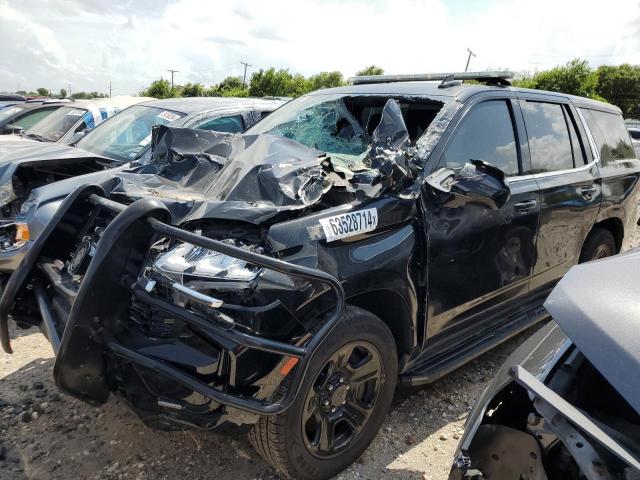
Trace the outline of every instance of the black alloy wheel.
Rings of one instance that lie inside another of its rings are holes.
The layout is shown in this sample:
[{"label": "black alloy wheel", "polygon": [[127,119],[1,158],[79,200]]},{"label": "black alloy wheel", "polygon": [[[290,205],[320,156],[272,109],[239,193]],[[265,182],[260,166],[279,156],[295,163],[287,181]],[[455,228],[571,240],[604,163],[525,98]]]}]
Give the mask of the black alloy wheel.
[{"label": "black alloy wheel", "polygon": [[382,364],[380,354],[374,346],[367,342],[349,342],[330,357],[318,375],[305,400],[305,409],[302,418],[302,428],[308,450],[313,455],[320,458],[330,458],[340,453],[357,437],[372,415],[379,394]]}]

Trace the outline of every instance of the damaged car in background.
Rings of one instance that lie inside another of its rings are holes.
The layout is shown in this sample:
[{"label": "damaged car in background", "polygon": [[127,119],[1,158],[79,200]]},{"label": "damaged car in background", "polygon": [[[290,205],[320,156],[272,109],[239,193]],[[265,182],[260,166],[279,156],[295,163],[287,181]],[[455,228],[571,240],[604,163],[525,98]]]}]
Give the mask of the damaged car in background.
[{"label": "damaged car in background", "polygon": [[[639,169],[618,109],[589,99],[514,89],[504,71],[460,74],[359,77],[350,86],[319,91],[294,99],[241,135],[156,126],[152,135],[151,160],[145,169],[131,173],[111,171],[77,187],[57,210],[9,280],[0,301],[0,337],[4,351],[11,352],[8,327],[9,316],[22,328],[40,326],[55,350],[54,378],[61,390],[93,405],[105,402],[112,393],[122,396],[147,424],[160,428],[211,428],[226,422],[253,425],[250,440],[262,457],[285,475],[302,479],[327,479],[360,457],[383,423],[397,384],[422,385],[433,381],[547,316],[541,304],[560,277],[576,263],[613,254],[627,247],[637,217]],[[474,79],[485,85],[463,85],[461,79]]]},{"label": "damaged car in background", "polygon": [[239,133],[250,127],[284,103],[279,100],[211,97],[199,97],[148,101],[134,105],[102,123],[78,141],[75,147],[46,142],[27,142],[0,156],[0,278],[5,277],[15,269],[33,241],[48,222],[64,198],[78,185],[100,178],[109,168],[117,168],[121,171],[132,172],[143,170],[150,160],[151,129],[155,125],[168,125],[234,133]]},{"label": "damaged car in background", "polygon": [[450,479],[495,479],[630,480],[640,478],[640,383],[637,373],[640,368],[640,339],[637,334],[640,316],[636,299],[640,281],[640,248],[615,257],[574,267],[559,283],[544,304],[554,321],[545,326],[510,356],[475,406],[469,416]]}]

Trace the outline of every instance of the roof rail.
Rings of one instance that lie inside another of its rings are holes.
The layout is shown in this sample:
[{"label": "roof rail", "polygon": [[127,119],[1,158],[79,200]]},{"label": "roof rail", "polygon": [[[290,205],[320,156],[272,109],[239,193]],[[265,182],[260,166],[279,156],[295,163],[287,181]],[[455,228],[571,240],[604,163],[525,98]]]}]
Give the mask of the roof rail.
[{"label": "roof rail", "polygon": [[370,75],[349,77],[348,82],[354,85],[381,83],[389,83],[419,81],[443,81],[450,82],[453,80],[472,80],[500,85],[511,85],[510,80],[514,78],[514,73],[510,71],[482,71],[478,72],[461,72],[439,73],[411,74],[389,75]]}]

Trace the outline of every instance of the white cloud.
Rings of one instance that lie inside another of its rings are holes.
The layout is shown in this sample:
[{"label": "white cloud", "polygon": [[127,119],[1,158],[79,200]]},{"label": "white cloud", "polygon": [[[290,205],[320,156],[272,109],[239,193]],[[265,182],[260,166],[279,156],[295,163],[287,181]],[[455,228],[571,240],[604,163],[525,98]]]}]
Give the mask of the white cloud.
[{"label": "white cloud", "polygon": [[168,77],[167,68],[178,69],[177,82],[196,81],[211,85],[228,75],[242,73],[241,60],[246,60],[256,68],[274,66],[309,75],[324,70],[339,70],[348,75],[369,64],[378,64],[393,73],[460,70],[464,68],[467,46],[477,52],[470,69],[501,68],[528,70],[547,68],[578,56],[588,58],[592,64],[629,62],[640,63],[640,5],[637,0],[617,0],[612,7],[593,1],[514,0],[510,2],[495,0],[483,11],[451,10],[444,0],[405,0],[368,2],[363,0],[294,0],[219,2],[187,0],[109,3],[70,0],[51,2],[28,0],[0,0],[0,44],[12,46],[11,53],[0,55],[0,90],[15,90],[18,80],[25,89],[45,86],[57,90],[70,81],[74,90],[105,90],[112,80],[115,93],[133,93],[160,76]]}]

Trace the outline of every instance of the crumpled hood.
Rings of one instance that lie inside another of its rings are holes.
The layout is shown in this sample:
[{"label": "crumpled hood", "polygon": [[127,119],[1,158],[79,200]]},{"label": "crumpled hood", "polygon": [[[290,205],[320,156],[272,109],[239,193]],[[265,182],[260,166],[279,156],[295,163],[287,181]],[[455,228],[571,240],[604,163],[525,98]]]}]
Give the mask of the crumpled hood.
[{"label": "crumpled hood", "polygon": [[282,212],[309,208],[324,199],[328,205],[341,205],[350,201],[376,197],[386,191],[405,186],[413,180],[414,174],[409,162],[409,145],[408,134],[397,102],[391,100],[386,105],[379,125],[372,135],[371,147],[358,162],[358,167],[349,169],[339,159],[286,138],[264,134],[256,135],[239,135],[164,126],[158,126],[153,128],[151,162],[137,174],[119,173],[122,182],[112,193],[120,193],[132,199],[150,196],[160,198],[172,212],[174,224],[201,218],[214,218],[238,220],[259,224]]},{"label": "crumpled hood", "polygon": [[595,367],[638,413],[640,413],[640,336],[640,302],[638,294],[640,290],[640,248],[614,257],[573,267],[562,279],[545,302],[544,306],[566,334]]}]

